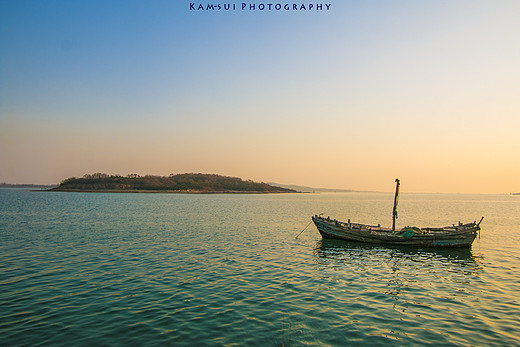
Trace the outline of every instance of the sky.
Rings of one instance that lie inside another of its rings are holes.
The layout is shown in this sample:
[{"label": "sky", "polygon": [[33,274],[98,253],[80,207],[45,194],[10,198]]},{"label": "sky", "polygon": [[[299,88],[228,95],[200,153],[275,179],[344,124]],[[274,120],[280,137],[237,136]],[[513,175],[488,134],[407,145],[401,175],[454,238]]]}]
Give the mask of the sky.
[{"label": "sky", "polygon": [[[213,173],[258,181],[344,189],[393,191],[395,178],[401,178],[401,192],[520,193],[520,0],[359,1],[341,0],[313,1],[223,1],[219,3],[235,5],[235,10],[197,10],[198,5],[220,4],[216,1],[154,0],[96,1],[0,0],[0,182],[15,183],[55,184],[68,177],[80,177],[87,173],[168,175],[189,172]],[[276,4],[295,4],[299,10],[274,10]]]}]

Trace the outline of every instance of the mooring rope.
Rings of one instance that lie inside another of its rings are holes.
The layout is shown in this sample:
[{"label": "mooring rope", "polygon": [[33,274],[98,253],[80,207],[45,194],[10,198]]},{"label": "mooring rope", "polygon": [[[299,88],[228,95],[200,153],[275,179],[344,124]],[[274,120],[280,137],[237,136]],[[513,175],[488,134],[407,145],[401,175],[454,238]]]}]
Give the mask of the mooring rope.
[{"label": "mooring rope", "polygon": [[294,238],[296,239],[303,233],[312,222],[312,219],[307,226]]}]

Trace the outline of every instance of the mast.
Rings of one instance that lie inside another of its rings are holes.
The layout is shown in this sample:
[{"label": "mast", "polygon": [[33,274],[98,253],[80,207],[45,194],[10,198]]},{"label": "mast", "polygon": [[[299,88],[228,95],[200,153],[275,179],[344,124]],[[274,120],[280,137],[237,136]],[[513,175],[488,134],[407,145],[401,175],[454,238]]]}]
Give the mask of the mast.
[{"label": "mast", "polygon": [[396,178],[395,180],[396,184],[395,196],[394,197],[393,216],[392,230],[395,231],[395,221],[398,217],[397,213],[398,197],[399,192],[400,180]]}]

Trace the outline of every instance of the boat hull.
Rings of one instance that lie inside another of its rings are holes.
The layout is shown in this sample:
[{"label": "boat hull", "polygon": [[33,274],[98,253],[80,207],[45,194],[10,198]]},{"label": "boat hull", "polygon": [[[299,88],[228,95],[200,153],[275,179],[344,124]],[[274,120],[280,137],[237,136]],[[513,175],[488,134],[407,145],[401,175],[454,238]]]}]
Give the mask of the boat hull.
[{"label": "boat hull", "polygon": [[457,226],[440,228],[405,228],[397,232],[390,229],[355,223],[346,223],[317,216],[311,218],[324,239],[338,239],[377,244],[408,245],[427,247],[469,247],[473,242],[480,229],[479,225],[475,223],[471,223]]}]

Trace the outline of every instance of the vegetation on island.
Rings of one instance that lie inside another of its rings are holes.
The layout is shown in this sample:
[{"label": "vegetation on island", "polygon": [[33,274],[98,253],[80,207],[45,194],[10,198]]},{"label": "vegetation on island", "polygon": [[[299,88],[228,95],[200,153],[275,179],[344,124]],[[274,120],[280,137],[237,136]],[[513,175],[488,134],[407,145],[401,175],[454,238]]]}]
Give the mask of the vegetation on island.
[{"label": "vegetation on island", "polygon": [[130,174],[126,176],[114,175],[110,175],[103,173],[96,173],[94,174],[87,174],[80,178],[71,177],[64,180],[60,183],[58,187],[51,189],[54,191],[106,191],[139,192],[143,191],[158,192],[180,192],[203,193],[282,193],[297,192],[294,190],[280,187],[276,187],[265,183],[260,183],[233,177],[222,176],[214,174],[188,173],[165,176],[148,175],[142,176],[135,174]]}]

